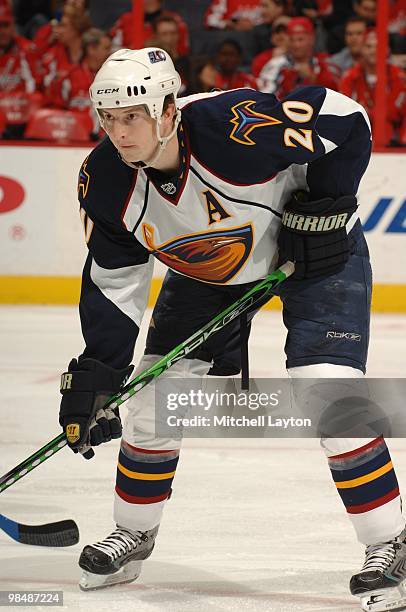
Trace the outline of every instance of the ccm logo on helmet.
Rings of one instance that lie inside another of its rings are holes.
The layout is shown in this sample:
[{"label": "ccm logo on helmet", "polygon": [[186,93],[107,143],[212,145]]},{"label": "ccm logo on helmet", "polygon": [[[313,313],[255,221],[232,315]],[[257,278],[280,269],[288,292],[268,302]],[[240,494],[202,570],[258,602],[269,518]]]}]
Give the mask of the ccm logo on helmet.
[{"label": "ccm logo on helmet", "polygon": [[99,89],[98,88],[97,93],[98,95],[103,94],[109,94],[118,93],[119,91],[119,87],[115,88]]}]

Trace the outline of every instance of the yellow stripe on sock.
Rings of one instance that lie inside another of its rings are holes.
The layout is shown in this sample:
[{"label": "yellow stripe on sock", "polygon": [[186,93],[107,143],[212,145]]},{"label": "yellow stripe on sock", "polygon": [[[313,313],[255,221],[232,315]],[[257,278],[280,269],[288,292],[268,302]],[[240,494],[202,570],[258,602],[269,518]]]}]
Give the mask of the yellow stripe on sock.
[{"label": "yellow stripe on sock", "polygon": [[153,473],[153,474],[134,472],[129,470],[123,466],[118,462],[118,469],[125,475],[130,478],[144,480],[163,480],[172,478],[175,474],[175,471],[167,473],[159,474]]},{"label": "yellow stripe on sock", "polygon": [[352,488],[372,481],[376,479],[390,471],[393,467],[392,462],[390,461],[380,468],[370,473],[360,477],[350,480],[344,481],[340,481],[335,483],[338,489]]}]

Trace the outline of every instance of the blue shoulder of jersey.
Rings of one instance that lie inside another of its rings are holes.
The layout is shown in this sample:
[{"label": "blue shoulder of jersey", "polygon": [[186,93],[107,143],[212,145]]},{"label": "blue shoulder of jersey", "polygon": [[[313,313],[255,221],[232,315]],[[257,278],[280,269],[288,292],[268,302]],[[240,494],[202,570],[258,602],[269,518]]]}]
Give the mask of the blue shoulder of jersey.
[{"label": "blue shoulder of jersey", "polygon": [[[180,100],[183,120],[186,125],[189,136],[192,154],[201,162],[215,173],[232,182],[248,184],[267,180],[293,163],[302,163],[284,143],[284,130],[291,125],[291,121],[284,113],[281,103],[274,95],[247,88],[243,88],[204,96],[191,96],[184,101]],[[317,91],[309,92],[309,104],[316,105],[319,109],[325,96],[323,88],[308,88]]]},{"label": "blue shoulder of jersey", "polygon": [[78,196],[81,205],[93,220],[97,219],[111,223],[121,223],[121,213],[133,184],[135,171],[126,165],[119,159],[116,148],[107,137],[97,145],[83,162],[79,173],[78,184]]}]

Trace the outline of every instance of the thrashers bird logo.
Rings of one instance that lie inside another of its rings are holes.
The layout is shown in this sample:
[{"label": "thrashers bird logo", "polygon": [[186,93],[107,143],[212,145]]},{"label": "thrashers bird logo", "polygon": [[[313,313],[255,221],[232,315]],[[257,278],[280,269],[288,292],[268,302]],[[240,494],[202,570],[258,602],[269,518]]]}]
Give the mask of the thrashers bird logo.
[{"label": "thrashers bird logo", "polygon": [[253,242],[253,230],[251,224],[227,230],[216,231],[182,236],[158,246],[154,244],[154,228],[147,224],[143,224],[142,227],[145,241],[152,254],[163,263],[174,270],[187,276],[210,283],[222,284],[227,282],[236,275],[246,261],[251,251]]},{"label": "thrashers bird logo", "polygon": [[239,143],[245,145],[254,145],[256,144],[249,136],[254,129],[261,127],[274,125],[282,123],[281,121],[270,116],[257,112],[252,108],[255,104],[255,100],[245,100],[233,106],[231,110],[233,113],[233,118],[229,120],[234,126],[230,135],[230,138]]}]

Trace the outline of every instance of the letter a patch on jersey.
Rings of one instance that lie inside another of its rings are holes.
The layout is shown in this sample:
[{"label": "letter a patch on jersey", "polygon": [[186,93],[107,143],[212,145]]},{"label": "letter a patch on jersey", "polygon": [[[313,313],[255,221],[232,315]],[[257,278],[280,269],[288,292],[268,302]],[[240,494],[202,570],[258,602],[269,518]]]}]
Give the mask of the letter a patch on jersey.
[{"label": "letter a patch on jersey", "polygon": [[206,190],[203,194],[205,196],[207,209],[209,220],[209,225],[227,218],[232,216],[227,212],[214,195],[210,190]]},{"label": "letter a patch on jersey", "polygon": [[245,100],[233,106],[231,109],[233,117],[230,121],[234,126],[230,135],[230,138],[239,143],[245,145],[255,145],[256,143],[250,137],[251,132],[257,128],[274,125],[282,123],[281,121],[270,116],[256,111],[252,108],[255,104],[255,100]]}]

